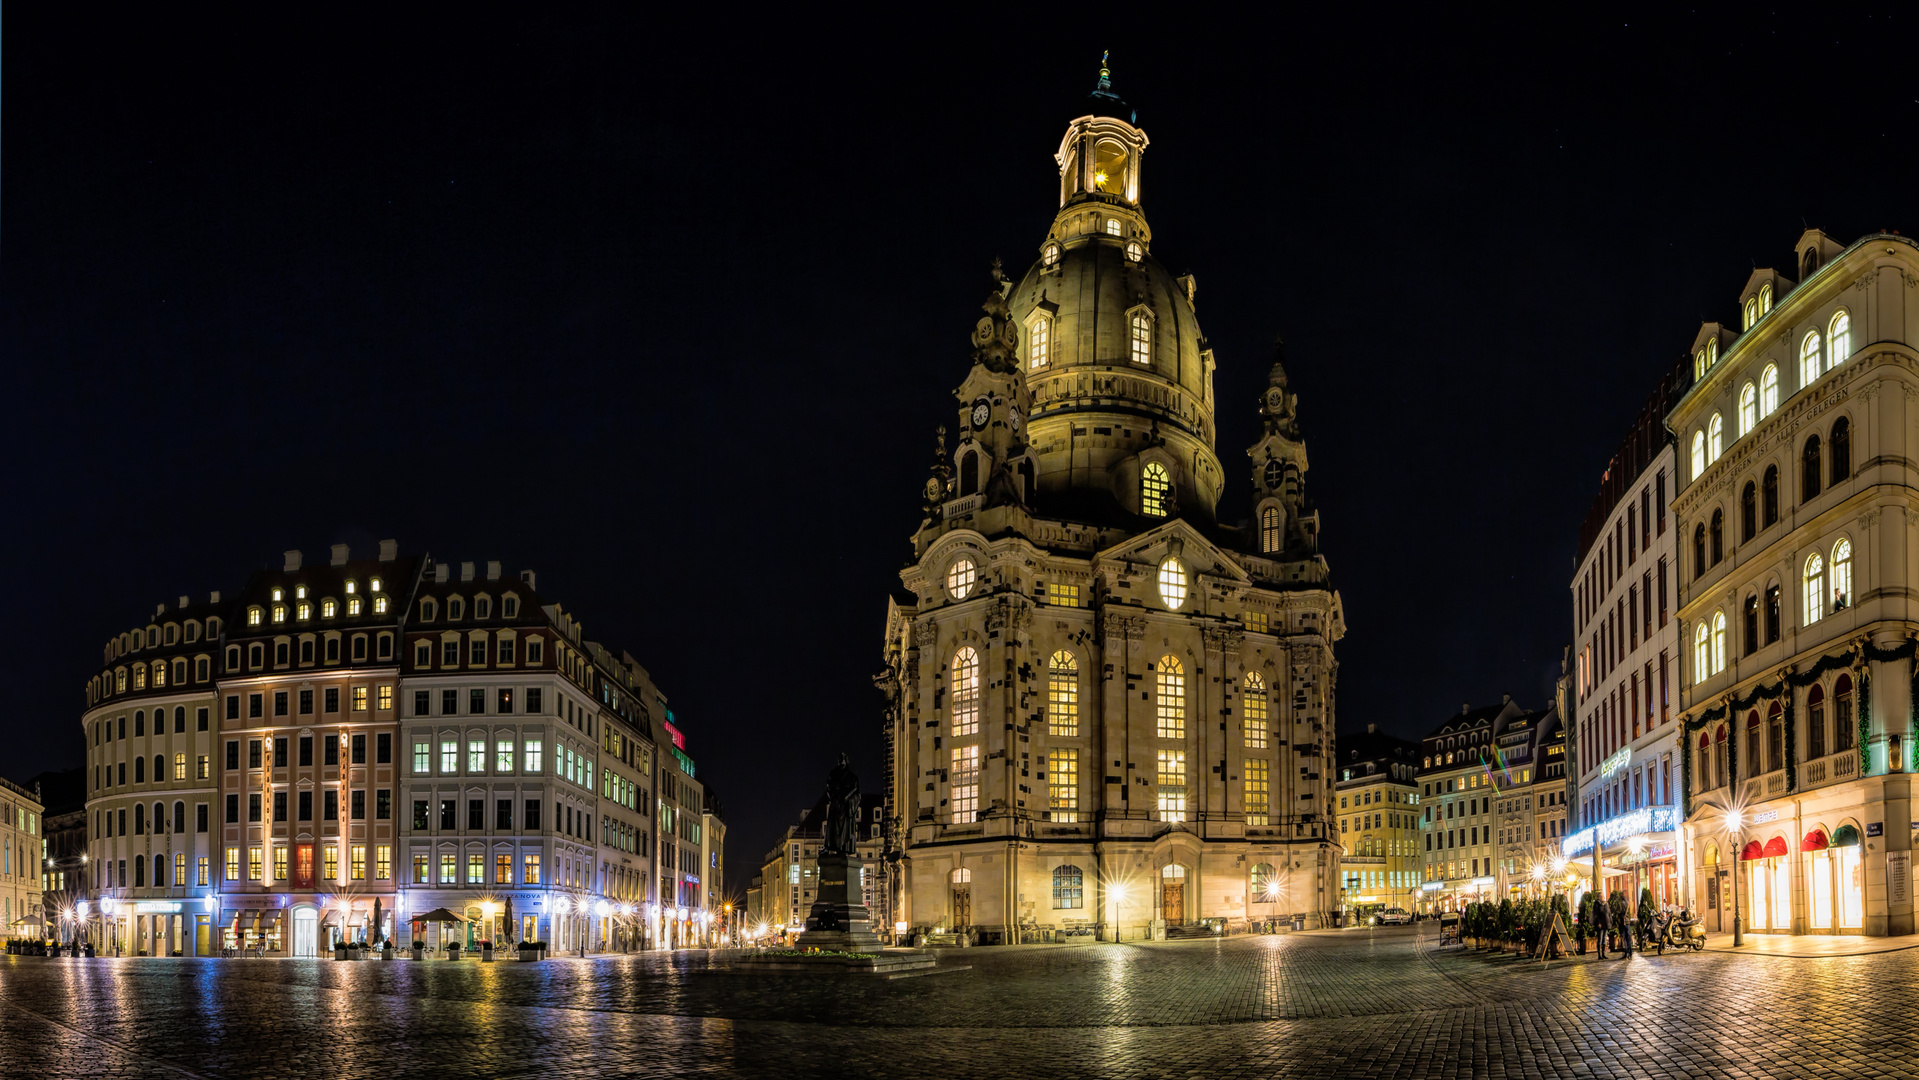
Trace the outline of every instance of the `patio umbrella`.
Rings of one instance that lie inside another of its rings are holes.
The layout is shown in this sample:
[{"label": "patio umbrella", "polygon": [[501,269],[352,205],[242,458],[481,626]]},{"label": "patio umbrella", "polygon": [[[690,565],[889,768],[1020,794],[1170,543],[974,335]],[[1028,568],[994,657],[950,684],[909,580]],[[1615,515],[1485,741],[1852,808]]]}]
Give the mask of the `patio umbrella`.
[{"label": "patio umbrella", "polygon": [[368,937],[369,943],[374,942],[379,935],[382,922],[383,907],[381,898],[375,897],[372,916],[372,927]]},{"label": "patio umbrella", "polygon": [[510,943],[515,940],[515,925],[512,900],[510,895],[503,900],[503,920],[504,926],[502,936],[505,942]]},{"label": "patio umbrella", "polygon": [[18,927],[44,927],[45,923],[42,917],[36,914],[29,914],[19,919],[15,920],[12,925]]},{"label": "patio umbrella", "polygon": [[447,923],[461,923],[467,920],[443,907],[424,913],[413,916],[413,921],[424,922]]}]

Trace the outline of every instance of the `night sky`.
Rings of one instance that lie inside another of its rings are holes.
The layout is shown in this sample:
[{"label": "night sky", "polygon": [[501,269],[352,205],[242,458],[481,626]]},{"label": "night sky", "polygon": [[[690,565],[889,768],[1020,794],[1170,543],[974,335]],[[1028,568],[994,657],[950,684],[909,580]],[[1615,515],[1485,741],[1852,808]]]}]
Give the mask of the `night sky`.
[{"label": "night sky", "polygon": [[1470,700],[1545,704],[1567,638],[1576,529],[1631,415],[1707,319],[1729,321],[1750,268],[1784,264],[1807,225],[1847,243],[1871,229],[1913,229],[1915,85],[1907,75],[1908,23],[1859,13],[1593,15],[1594,22],[1397,21],[1361,8],[1352,24],[1226,23],[1160,6],[1147,21],[1104,7],[1036,29],[1010,11],[880,35],[874,22],[775,24],[742,8],[706,23],[364,22],[187,18],[164,6],[145,24],[79,4],[9,5],[0,96],[0,352],[8,378],[0,681],[9,691],[0,772],[16,780],[81,763],[82,690],[106,639],[182,593],[237,592],[251,570],[337,542],[526,568],[602,642],[632,651],[669,696],[700,770],[729,810],[729,890],[740,894],[773,836],[814,799],[838,748],[878,787],[882,613],[908,552],[936,424],[951,424],[991,259],[1027,266],[1057,208],[1054,150],[1110,48],[1114,83],[1152,140],[1141,178],[1158,259],[1198,278],[1197,314],[1216,353],[1226,521],[1247,512],[1244,470],[1274,335],[1284,336],[1330,562],[1351,629],[1340,645],[1340,726],[1418,735]]}]

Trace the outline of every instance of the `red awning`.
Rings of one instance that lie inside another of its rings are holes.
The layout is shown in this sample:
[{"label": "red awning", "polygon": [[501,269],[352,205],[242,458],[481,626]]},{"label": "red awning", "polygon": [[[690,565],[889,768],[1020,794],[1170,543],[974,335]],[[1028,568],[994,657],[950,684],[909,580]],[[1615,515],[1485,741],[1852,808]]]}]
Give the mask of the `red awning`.
[{"label": "red awning", "polygon": [[1828,848],[1828,838],[1823,830],[1816,829],[1806,835],[1802,843],[1802,851],[1811,851],[1824,850]]},{"label": "red awning", "polygon": [[1764,849],[1758,841],[1751,841],[1742,849],[1740,857],[1742,861],[1756,860],[1764,857]]},{"label": "red awning", "polygon": [[1766,843],[1763,851],[1764,857],[1772,857],[1789,855],[1789,848],[1782,836],[1776,835]]}]

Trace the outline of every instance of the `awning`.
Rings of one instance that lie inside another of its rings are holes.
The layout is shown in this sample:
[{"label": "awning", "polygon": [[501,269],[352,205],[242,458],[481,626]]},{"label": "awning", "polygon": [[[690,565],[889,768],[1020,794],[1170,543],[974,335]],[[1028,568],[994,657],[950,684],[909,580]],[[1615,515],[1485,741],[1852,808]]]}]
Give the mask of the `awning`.
[{"label": "awning", "polygon": [[1789,848],[1782,836],[1776,835],[1766,843],[1763,851],[1764,857],[1772,857],[1789,855]]},{"label": "awning", "polygon": [[1764,857],[1764,849],[1758,841],[1751,841],[1742,849],[1740,857],[1742,861],[1758,860]]},{"label": "awning", "polygon": [[1846,824],[1835,830],[1831,839],[1831,846],[1838,847],[1858,845],[1861,841],[1856,828],[1850,824]]},{"label": "awning", "polygon": [[279,910],[275,909],[264,912],[260,922],[260,928],[263,932],[271,929],[277,922],[281,914]]},{"label": "awning", "polygon": [[1805,836],[1802,842],[1802,851],[1814,851],[1827,849],[1829,843],[1828,838],[1824,831],[1819,829],[1814,829]]}]

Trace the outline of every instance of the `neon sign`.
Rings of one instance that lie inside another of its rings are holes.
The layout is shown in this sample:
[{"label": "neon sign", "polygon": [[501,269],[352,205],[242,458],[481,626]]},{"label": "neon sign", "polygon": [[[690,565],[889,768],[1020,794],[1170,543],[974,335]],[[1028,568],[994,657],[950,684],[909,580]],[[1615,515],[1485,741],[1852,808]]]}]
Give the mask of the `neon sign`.
[{"label": "neon sign", "polygon": [[1630,745],[1622,748],[1604,761],[1600,769],[1602,778],[1608,778],[1630,763],[1632,759],[1632,750]]},{"label": "neon sign", "polygon": [[1671,805],[1639,808],[1569,835],[1563,844],[1562,851],[1569,858],[1591,850],[1596,836],[1602,848],[1614,844],[1635,835],[1676,831],[1678,816],[1677,809]]}]

